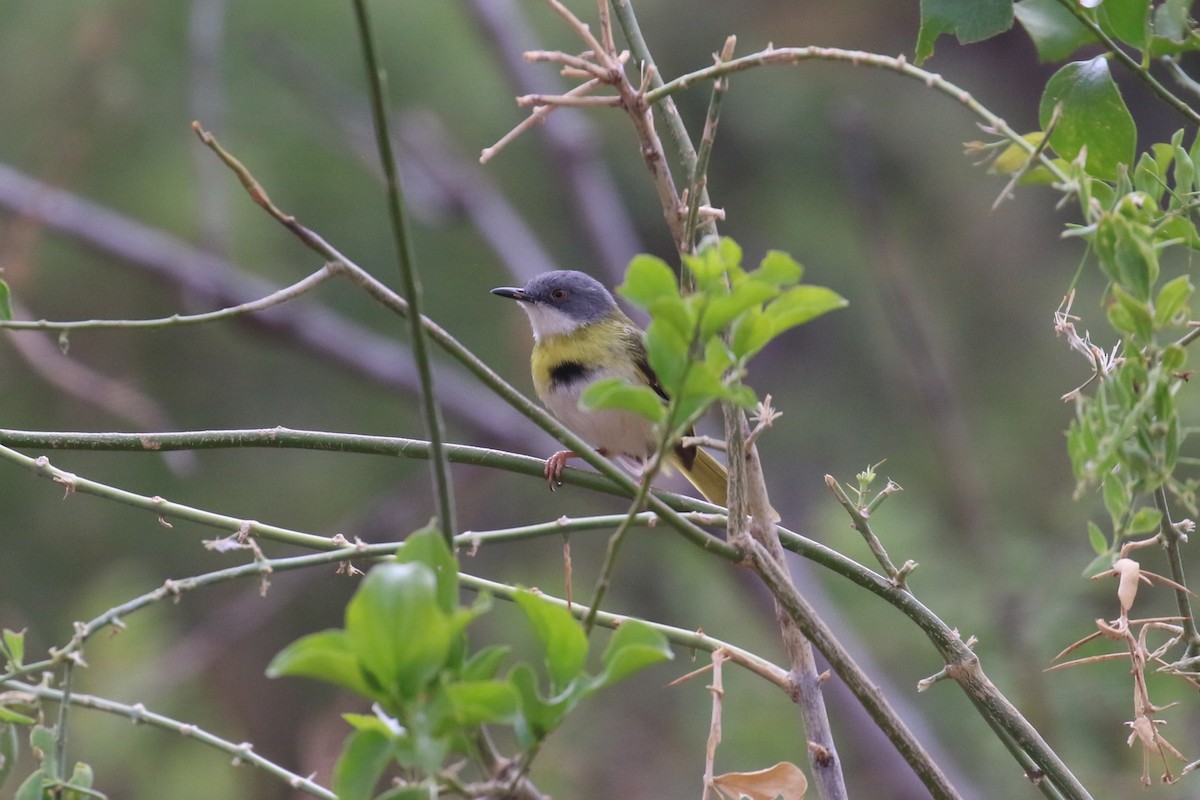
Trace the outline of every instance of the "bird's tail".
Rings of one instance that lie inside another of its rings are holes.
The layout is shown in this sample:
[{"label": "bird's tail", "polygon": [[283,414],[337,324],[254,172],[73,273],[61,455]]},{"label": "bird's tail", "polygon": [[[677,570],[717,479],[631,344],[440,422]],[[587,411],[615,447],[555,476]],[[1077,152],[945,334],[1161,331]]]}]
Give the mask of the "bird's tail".
[{"label": "bird's tail", "polygon": [[702,448],[698,447],[695,450],[695,457],[689,467],[677,462],[677,466],[686,478],[709,502],[722,506],[728,506],[728,478],[727,471],[724,465]]}]

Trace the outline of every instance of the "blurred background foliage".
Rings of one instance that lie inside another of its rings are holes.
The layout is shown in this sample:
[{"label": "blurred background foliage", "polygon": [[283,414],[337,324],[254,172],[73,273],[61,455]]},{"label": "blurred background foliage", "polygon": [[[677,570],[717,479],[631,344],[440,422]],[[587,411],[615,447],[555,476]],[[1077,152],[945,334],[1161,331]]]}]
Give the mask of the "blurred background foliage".
[{"label": "blurred background foliage", "polygon": [[[1043,674],[1052,656],[1115,610],[1111,586],[1088,584],[1085,522],[1099,498],[1075,502],[1063,435],[1072,410],[1058,398],[1088,377],[1088,367],[1052,334],[1052,315],[1086,253],[1058,236],[1074,212],[1055,210],[1052,192],[1030,187],[993,210],[1002,183],[962,156],[962,142],[981,136],[964,108],[912,81],[869,69],[816,62],[734,75],[710,171],[709,190],[750,262],[770,247],[789,251],[807,266],[807,279],[847,296],[851,307],[782,338],[757,360],[750,381],[786,414],[761,444],[774,505],[793,528],[862,559],[866,552],[822,484],[825,472],[846,480],[872,462],[906,489],[883,505],[874,522],[894,557],[922,562],[909,582],[922,600],[965,634],[976,634],[985,668],[1089,785],[1115,797],[1135,792],[1141,764],[1124,743],[1132,693],[1121,665]],[[318,267],[314,257],[255,207],[189,129],[196,117],[249,166],[280,205],[383,280],[395,284],[396,270],[382,192],[370,145],[358,42],[346,3],[10,0],[0,6],[0,164],[210,253],[245,275],[283,285]],[[637,251],[673,258],[656,199],[622,114],[561,112],[480,168],[477,155],[522,118],[511,68],[523,47],[577,49],[556,16],[535,0],[410,1],[374,4],[397,119],[427,313],[521,387],[529,389],[527,321],[487,291],[552,266],[583,268],[612,284]],[[189,430],[279,425],[420,437],[413,394],[318,353],[285,332],[248,322],[149,332],[89,332],[72,336],[67,357],[43,334],[0,334],[0,427],[39,430]],[[219,586],[137,615],[121,635],[92,642],[75,687],[193,721],[323,781],[345,731],[346,699],[315,683],[262,677],[268,659],[296,636],[338,623],[354,582],[324,569],[274,577],[264,598],[257,585]],[[77,495],[8,466],[0,470],[0,626],[27,629],[32,654],[68,640],[72,624],[164,581],[233,563],[199,545],[212,532]],[[310,531],[382,541],[424,524],[433,512],[426,464],[337,454],[246,450],[172,456],[54,452],[55,465],[138,492]],[[709,709],[703,678],[668,690],[663,684],[693,667],[684,653],[583,708],[543,749],[532,778],[554,797],[694,797],[699,790]],[[25,315],[52,319],[150,317],[219,307],[220,274],[177,261],[191,286],[153,275],[96,238],[144,244],[146,232],[105,225],[90,239],[19,210],[37,196],[5,170],[0,179],[0,267]],[[799,579],[970,797],[1035,796],[958,689],[946,683],[917,698],[914,683],[941,667],[931,647],[897,612],[844,582],[797,563]],[[912,54],[918,3],[800,4],[754,0],[736,6],[648,0],[636,4],[644,31],[666,77],[705,66],[731,32],[741,55],[768,45],[825,45]],[[768,598],[749,578],[657,529],[628,542],[610,608],[708,632],[780,660]],[[73,716],[71,746],[111,797],[290,797],[289,790],[194,743],[82,710]],[[1020,30],[966,49],[944,38],[929,64],[1022,131],[1035,129],[1038,94],[1050,73]],[[455,470],[460,526],[480,530],[622,508],[621,501],[464,466]],[[725,734],[717,768],[740,771],[800,759],[797,713],[775,690],[744,675],[726,673]],[[442,375],[451,440],[548,455],[555,443],[449,368]],[[834,692],[832,715],[854,797],[923,797],[851,703]],[[546,540],[486,549],[464,560],[469,571],[562,593],[560,545]],[[325,286],[315,300],[368,333],[397,343],[366,358],[387,373],[405,361],[404,325],[346,286]],[[1181,122],[1114,69],[1146,142],[1164,140]],[[478,643],[525,640],[516,611],[500,603],[473,632]],[[573,538],[576,588],[589,586],[604,546],[600,535]],[[1101,316],[1099,272],[1086,271],[1079,287],[1082,328]],[[698,135],[709,93],[701,86],[677,99]],[[1200,730],[1172,730],[1172,741],[1193,758],[1200,749]],[[1155,796],[1194,796],[1188,781]],[[558,80],[547,67],[531,68],[544,87]]]}]

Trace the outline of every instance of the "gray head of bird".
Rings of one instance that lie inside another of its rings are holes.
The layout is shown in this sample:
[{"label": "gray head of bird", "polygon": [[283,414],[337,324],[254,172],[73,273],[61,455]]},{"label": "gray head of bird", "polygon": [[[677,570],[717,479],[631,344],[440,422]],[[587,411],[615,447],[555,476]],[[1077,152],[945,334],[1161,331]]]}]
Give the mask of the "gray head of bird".
[{"label": "gray head of bird", "polygon": [[581,326],[601,321],[620,313],[612,295],[599,281],[582,272],[571,270],[559,270],[540,274],[532,279],[523,287],[502,287],[491,290],[492,294],[521,301],[521,306],[529,317],[535,340],[572,333]]}]

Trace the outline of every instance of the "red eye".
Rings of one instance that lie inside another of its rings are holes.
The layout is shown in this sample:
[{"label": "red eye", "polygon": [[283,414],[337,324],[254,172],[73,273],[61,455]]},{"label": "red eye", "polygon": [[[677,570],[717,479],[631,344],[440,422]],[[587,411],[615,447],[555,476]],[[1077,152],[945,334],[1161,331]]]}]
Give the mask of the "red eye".
[{"label": "red eye", "polygon": [[566,289],[560,288],[556,288],[551,293],[551,299],[557,301],[561,301],[567,298],[568,293]]}]

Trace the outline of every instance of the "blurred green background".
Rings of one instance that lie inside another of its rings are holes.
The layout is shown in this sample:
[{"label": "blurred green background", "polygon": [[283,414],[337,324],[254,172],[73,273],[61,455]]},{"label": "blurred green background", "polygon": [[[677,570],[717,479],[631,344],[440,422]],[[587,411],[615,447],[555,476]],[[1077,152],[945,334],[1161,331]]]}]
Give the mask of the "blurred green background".
[{"label": "blurred green background", "polygon": [[[775,247],[805,263],[808,281],[833,287],[851,306],[783,337],[753,365],[752,383],[785,414],[761,445],[774,504],[791,527],[863,560],[869,556],[822,482],[827,472],[845,481],[873,462],[905,488],[877,513],[874,525],[896,559],[922,563],[910,582],[920,598],[965,635],[977,635],[985,669],[1098,796],[1128,796],[1139,787],[1140,753],[1125,746],[1133,690],[1120,664],[1044,674],[1053,655],[1116,611],[1112,585],[1088,583],[1085,523],[1099,499],[1076,501],[1062,434],[1073,411],[1058,398],[1088,377],[1087,366],[1053,335],[1052,316],[1086,252],[1058,234],[1075,216],[1038,187],[992,209],[1003,184],[962,155],[962,142],[983,137],[964,107],[914,81],[862,67],[816,62],[734,75],[714,153],[708,188],[751,263]],[[286,284],[321,265],[256,206],[189,130],[197,118],[256,173],[276,202],[387,283],[398,283],[391,236],[372,149],[356,30],[348,3],[10,0],[0,9],[0,264],[24,315],[54,319],[152,317],[224,306],[234,277]],[[657,201],[624,116],[610,111],[560,112],[480,167],[477,155],[524,117],[513,96],[561,83],[548,65],[520,65],[522,47],[581,49],[549,7],[532,0],[376,2],[377,35],[386,60],[427,313],[522,389],[529,389],[527,321],[487,290],[554,266],[583,268],[613,284],[634,252],[673,257]],[[404,390],[405,324],[340,284],[299,305],[309,315],[161,331],[76,333],[64,358],[52,336],[0,334],[0,427],[39,430],[186,430],[275,426],[422,436],[414,395]],[[270,656],[298,635],[337,624],[354,582],[325,569],[275,576],[265,599],[256,585],[222,585],[133,616],[122,634],[93,641],[75,687],[193,721],[323,783],[347,728],[337,714],[364,709],[312,682],[263,678]],[[200,546],[214,533],[75,494],[7,465],[0,466],[0,626],[27,630],[32,655],[68,640],[72,625],[163,582],[238,562]],[[426,464],[358,456],[248,449],[172,456],[54,452],[55,465],[134,491],[302,530],[385,541],[423,524],[433,512]],[[703,678],[666,690],[665,683],[705,661],[682,652],[674,663],[645,673],[583,709],[545,747],[531,777],[555,797],[697,797],[710,707]],[[944,683],[917,697],[915,683],[941,667],[931,645],[894,610],[836,577],[797,563],[798,578],[970,798],[1036,796],[957,688]],[[917,34],[917,2],[699,4],[648,0],[635,7],[665,76],[703,67],[733,32],[741,55],[767,46],[813,44],[910,54]],[[610,607],[723,637],[780,661],[769,601],[749,575],[705,557],[663,530],[633,538],[618,569]],[[71,758],[89,760],[109,797],[292,797],[284,786],[195,743],[81,710],[72,716]],[[1038,64],[1028,39],[1019,30],[966,49],[945,38],[928,66],[966,89],[1019,130],[1034,129],[1039,90],[1055,67]],[[455,470],[460,527],[474,531],[622,508],[620,501],[464,466]],[[728,676],[719,770],[749,770],[803,757],[797,712],[773,689],[736,672]],[[451,440],[547,456],[555,444],[448,364],[440,374]],[[853,797],[923,797],[923,792],[847,700],[832,690],[831,712]],[[562,593],[560,542],[545,540],[483,550],[463,566],[488,577]],[[1146,144],[1181,124],[1118,73]],[[501,603],[474,629],[474,641],[530,643],[517,612]],[[1086,267],[1075,309],[1104,345],[1099,273]],[[576,596],[595,577],[604,537],[573,538]],[[693,133],[700,132],[709,91],[702,85],[677,99]],[[1200,738],[1179,713],[1167,736],[1192,757]],[[1166,594],[1145,599],[1147,613],[1171,613]],[[58,187],[95,206],[66,204],[43,187]],[[1194,796],[1186,783],[1156,797]],[[595,6],[575,0],[573,9],[592,20]],[[1151,685],[1162,704],[1176,688]]]}]

